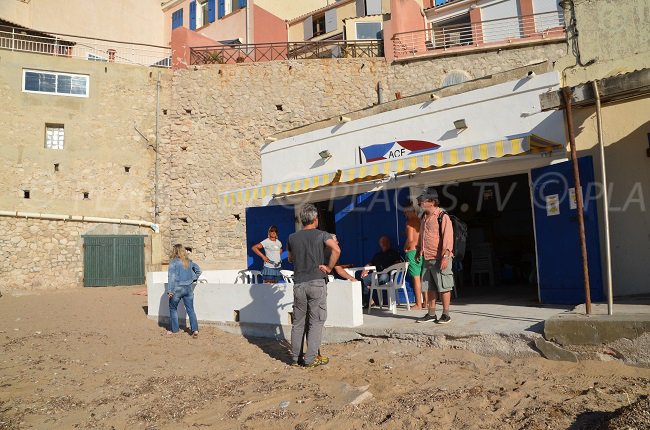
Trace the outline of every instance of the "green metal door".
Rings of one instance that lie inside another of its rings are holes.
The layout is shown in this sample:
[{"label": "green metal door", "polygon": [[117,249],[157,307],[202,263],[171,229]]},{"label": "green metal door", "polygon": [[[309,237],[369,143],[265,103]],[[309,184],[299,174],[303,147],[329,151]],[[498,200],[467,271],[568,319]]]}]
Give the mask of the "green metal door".
[{"label": "green metal door", "polygon": [[111,236],[84,236],[84,287],[127,285],[144,284],[144,236],[109,235]]}]

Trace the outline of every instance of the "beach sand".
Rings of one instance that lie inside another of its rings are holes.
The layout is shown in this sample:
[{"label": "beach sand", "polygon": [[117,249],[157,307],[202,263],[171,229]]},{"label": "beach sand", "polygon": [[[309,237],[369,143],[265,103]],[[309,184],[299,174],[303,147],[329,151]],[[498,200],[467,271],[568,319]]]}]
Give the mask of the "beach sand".
[{"label": "beach sand", "polygon": [[[14,296],[6,293],[0,300],[0,429],[377,429],[589,429],[624,428],[626,416],[639,421],[633,429],[650,428],[648,403],[644,397],[650,394],[650,369],[626,366],[617,361],[553,362],[538,357],[506,361],[461,350],[440,350],[425,346],[378,339],[323,346],[323,353],[332,359],[328,365],[313,369],[293,368],[287,365],[287,344],[272,340],[248,339],[203,324],[198,340],[185,333],[166,337],[164,328],[146,317],[146,297],[138,294],[143,286],[65,290]],[[627,406],[614,423],[611,412]]]}]

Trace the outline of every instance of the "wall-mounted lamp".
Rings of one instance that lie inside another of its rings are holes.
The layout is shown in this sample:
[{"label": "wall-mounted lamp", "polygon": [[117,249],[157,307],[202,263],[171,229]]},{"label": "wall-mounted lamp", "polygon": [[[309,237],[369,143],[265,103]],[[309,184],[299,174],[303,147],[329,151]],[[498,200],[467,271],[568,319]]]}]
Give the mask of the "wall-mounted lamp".
[{"label": "wall-mounted lamp", "polygon": [[534,71],[528,71],[526,77],[527,79],[531,79],[535,77],[536,75]]},{"label": "wall-mounted lamp", "polygon": [[434,101],[439,99],[440,97],[437,95],[433,93],[431,93],[430,96],[431,100],[435,100]]},{"label": "wall-mounted lamp", "polygon": [[332,157],[332,154],[328,151],[330,150],[324,150],[320,152],[319,153],[319,157],[320,155],[321,159],[326,160]]},{"label": "wall-mounted lamp", "polygon": [[468,128],[465,118],[454,121],[454,127],[458,130],[463,130]]},{"label": "wall-mounted lamp", "polygon": [[339,122],[343,123],[350,122],[351,120],[351,118],[344,116],[339,116]]},{"label": "wall-mounted lamp", "polygon": [[271,143],[277,141],[277,138],[273,137],[267,137],[265,140],[266,143]]}]

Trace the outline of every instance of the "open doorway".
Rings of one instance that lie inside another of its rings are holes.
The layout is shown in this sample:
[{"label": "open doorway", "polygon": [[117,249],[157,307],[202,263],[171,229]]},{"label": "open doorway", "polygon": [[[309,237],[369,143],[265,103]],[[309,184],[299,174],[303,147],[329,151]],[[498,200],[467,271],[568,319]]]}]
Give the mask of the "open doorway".
[{"label": "open doorway", "polygon": [[467,252],[462,262],[462,269],[457,272],[457,281],[460,295],[464,297],[486,297],[506,294],[513,297],[534,301],[538,299],[536,272],[536,257],[533,216],[531,206],[528,174],[519,174],[452,184],[448,184],[442,187],[441,206],[468,224]]}]

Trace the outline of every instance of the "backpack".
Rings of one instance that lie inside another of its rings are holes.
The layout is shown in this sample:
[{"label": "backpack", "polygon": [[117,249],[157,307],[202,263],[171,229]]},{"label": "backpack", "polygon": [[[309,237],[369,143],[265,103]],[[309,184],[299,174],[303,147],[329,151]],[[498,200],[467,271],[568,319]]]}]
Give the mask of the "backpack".
[{"label": "backpack", "polygon": [[448,215],[451,221],[453,229],[453,256],[455,261],[461,261],[464,257],[466,249],[467,235],[467,224],[454,215],[449,214],[444,210],[442,210],[438,218],[439,227],[441,228],[443,216]]}]

